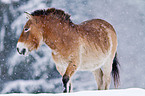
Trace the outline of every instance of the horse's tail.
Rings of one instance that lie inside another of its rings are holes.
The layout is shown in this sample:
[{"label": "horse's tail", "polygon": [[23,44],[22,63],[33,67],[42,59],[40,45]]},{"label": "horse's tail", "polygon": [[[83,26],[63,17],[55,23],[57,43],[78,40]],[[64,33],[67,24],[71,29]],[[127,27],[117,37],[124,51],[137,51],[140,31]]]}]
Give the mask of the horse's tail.
[{"label": "horse's tail", "polygon": [[119,71],[119,68],[118,68],[120,64],[119,63],[117,57],[117,53],[116,53],[113,61],[112,68],[112,74],[114,81],[114,85],[116,89],[119,85],[120,79]]}]

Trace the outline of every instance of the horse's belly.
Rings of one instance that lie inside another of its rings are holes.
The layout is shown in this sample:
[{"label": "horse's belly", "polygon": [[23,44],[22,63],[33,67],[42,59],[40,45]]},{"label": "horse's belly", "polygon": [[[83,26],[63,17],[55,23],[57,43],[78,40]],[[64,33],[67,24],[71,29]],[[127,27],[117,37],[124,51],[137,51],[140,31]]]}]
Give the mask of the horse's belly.
[{"label": "horse's belly", "polygon": [[93,58],[86,58],[82,59],[79,69],[79,70],[83,71],[87,70],[85,71],[92,71],[99,68],[104,64],[104,60],[103,59],[97,60],[99,59],[95,58],[91,57]]},{"label": "horse's belly", "polygon": [[84,70],[89,71],[94,71],[96,69],[101,68],[99,67],[103,66],[107,59],[109,54],[109,52],[107,52],[104,54],[103,52],[94,50],[89,50],[91,51],[87,50],[86,52],[86,50],[82,52],[80,58],[80,65],[79,70],[86,71]]}]

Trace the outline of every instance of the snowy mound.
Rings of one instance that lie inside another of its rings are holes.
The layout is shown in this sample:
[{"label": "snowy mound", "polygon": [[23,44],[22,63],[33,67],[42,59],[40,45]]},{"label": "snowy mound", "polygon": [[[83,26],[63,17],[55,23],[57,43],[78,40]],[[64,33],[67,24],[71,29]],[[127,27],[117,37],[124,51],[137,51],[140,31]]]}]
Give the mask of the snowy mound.
[{"label": "snowy mound", "polygon": [[49,94],[51,93],[45,94],[46,93],[42,94],[4,94],[0,95],[1,96],[145,96],[145,90],[144,89],[136,88],[132,88],[128,89],[123,89],[109,90],[94,91],[84,91],[72,93],[67,93],[53,94]]}]

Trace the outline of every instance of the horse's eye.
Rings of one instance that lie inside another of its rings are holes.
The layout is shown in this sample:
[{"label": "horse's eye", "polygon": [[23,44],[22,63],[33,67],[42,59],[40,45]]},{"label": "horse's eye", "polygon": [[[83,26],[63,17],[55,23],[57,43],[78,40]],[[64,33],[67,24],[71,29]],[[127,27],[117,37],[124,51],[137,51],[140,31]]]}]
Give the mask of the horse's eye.
[{"label": "horse's eye", "polygon": [[29,29],[25,28],[25,32],[26,31]]},{"label": "horse's eye", "polygon": [[24,32],[28,32],[30,29],[31,28],[26,28],[25,27]]}]

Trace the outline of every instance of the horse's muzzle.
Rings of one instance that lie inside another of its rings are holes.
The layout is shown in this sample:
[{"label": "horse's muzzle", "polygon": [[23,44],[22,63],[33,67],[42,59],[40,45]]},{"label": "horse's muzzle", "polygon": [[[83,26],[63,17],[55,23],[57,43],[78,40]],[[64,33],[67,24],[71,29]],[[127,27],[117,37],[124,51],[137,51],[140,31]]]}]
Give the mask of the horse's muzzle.
[{"label": "horse's muzzle", "polygon": [[20,42],[18,42],[17,45],[17,50],[19,54],[24,55],[28,55],[28,49],[24,43]]}]

